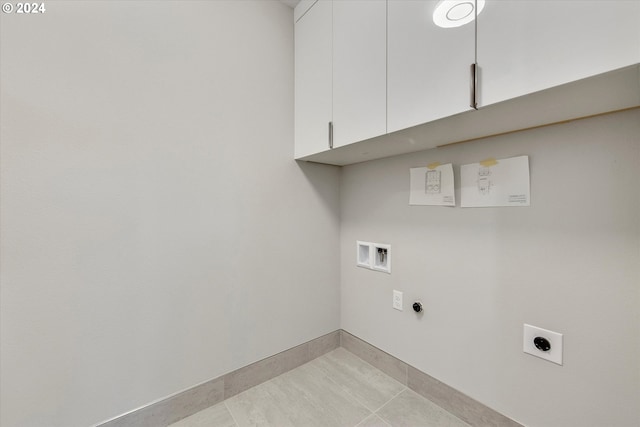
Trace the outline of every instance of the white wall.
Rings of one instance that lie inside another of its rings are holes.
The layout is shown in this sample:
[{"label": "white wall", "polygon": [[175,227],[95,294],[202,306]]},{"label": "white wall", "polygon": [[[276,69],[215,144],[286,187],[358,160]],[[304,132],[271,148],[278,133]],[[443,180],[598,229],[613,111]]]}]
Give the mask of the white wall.
[{"label": "white wall", "polygon": [[2,134],[1,419],[2,427],[84,426],[97,423],[339,328],[338,213],[338,168],[293,162],[293,11],[279,2],[260,1],[120,2],[47,1],[45,15],[1,15]]},{"label": "white wall", "polygon": [[[345,167],[341,177],[341,251],[342,327],[457,389],[530,427],[628,427],[640,425],[640,114],[637,110]],[[422,167],[434,161],[453,162],[459,180],[459,165],[491,157],[504,158],[525,154],[530,156],[532,205],[526,208],[487,208],[473,209],[408,206],[409,167]],[[564,366],[555,365],[521,352],[523,322],[564,333]],[[355,266],[355,241],[359,240],[392,244],[392,275],[370,271]],[[392,310],[392,288],[404,291],[405,312]],[[424,317],[417,318],[410,304],[419,297],[425,305]]]}]

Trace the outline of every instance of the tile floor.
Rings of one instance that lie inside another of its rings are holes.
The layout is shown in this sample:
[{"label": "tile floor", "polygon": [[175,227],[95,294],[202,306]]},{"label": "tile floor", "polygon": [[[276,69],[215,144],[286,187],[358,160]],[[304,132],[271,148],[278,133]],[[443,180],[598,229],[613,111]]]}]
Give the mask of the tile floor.
[{"label": "tile floor", "polygon": [[242,427],[246,426],[299,427],[315,426],[322,427],[394,427],[398,426],[415,427],[427,426],[440,427],[470,427],[466,423],[360,359],[343,348],[339,348],[310,362],[171,425],[170,427]]}]

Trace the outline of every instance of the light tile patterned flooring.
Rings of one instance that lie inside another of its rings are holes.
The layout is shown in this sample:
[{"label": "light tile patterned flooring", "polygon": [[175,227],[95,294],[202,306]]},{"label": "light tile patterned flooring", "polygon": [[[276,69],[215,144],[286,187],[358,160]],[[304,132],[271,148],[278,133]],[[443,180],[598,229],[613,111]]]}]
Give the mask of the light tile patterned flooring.
[{"label": "light tile patterned flooring", "polygon": [[466,423],[360,359],[345,349],[339,348],[310,362],[171,425],[170,427],[237,427],[254,426],[277,427],[355,427],[419,427],[423,426],[444,427],[470,427]]}]

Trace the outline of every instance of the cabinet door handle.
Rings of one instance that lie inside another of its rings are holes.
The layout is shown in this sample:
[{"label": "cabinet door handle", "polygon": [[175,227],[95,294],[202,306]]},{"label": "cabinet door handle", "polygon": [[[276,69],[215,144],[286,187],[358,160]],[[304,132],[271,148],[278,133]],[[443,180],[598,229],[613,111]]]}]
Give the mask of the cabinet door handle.
[{"label": "cabinet door handle", "polygon": [[332,149],[333,149],[333,124],[331,120],[328,124],[328,138],[329,148]]},{"label": "cabinet door handle", "polygon": [[471,74],[470,85],[470,107],[477,110],[477,64],[473,63],[470,67]]}]

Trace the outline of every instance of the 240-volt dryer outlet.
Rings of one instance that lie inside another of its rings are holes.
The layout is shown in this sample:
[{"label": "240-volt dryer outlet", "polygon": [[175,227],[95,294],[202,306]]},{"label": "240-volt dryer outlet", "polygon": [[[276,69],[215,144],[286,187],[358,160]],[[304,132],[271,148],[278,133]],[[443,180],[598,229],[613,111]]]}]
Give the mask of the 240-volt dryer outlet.
[{"label": "240-volt dryer outlet", "polygon": [[559,365],[563,365],[563,334],[536,327],[528,324],[524,324],[523,339],[523,351],[534,356],[550,361]]}]

